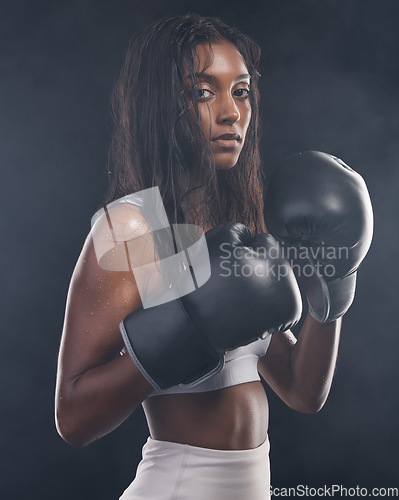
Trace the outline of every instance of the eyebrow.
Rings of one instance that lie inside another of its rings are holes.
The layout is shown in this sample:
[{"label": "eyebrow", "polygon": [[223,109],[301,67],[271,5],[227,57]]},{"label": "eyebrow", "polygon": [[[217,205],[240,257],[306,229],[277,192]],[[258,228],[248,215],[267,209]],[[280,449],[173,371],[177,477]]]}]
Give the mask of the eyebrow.
[{"label": "eyebrow", "polygon": [[[202,72],[195,72],[195,76],[198,78],[207,80],[212,81],[216,81],[218,78],[214,75]],[[249,79],[251,78],[250,74],[241,74],[236,77],[234,81],[237,81],[241,79]]]}]

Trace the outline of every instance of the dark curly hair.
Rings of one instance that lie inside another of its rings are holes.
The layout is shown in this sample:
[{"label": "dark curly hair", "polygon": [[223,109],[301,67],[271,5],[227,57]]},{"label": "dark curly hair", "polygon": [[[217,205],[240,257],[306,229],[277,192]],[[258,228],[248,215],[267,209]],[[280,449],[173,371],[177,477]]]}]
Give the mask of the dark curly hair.
[{"label": "dark curly hair", "polygon": [[[259,142],[259,117],[258,64],[261,50],[252,39],[218,19],[191,14],[163,19],[148,26],[133,36],[120,74],[113,89],[111,106],[114,123],[114,132],[109,152],[108,169],[110,173],[110,184],[106,197],[105,204],[130,193],[155,186],[159,187],[170,223],[191,223],[217,225],[229,221],[240,221],[257,233],[265,230],[263,215],[263,180],[260,165]],[[211,44],[224,39],[233,43],[242,56],[251,77],[251,118],[244,145],[237,164],[234,168],[225,170],[215,168],[213,153],[200,124],[195,74],[197,60],[196,45],[206,43]],[[187,96],[187,74],[192,90],[191,95]]]}]

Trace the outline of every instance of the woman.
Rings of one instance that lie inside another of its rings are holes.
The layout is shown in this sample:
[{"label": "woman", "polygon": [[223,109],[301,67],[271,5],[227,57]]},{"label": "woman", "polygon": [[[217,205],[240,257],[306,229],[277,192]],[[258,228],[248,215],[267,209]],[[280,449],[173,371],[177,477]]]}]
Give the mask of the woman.
[{"label": "woman", "polygon": [[[133,273],[128,271],[113,272],[98,266],[91,232],[86,239],[71,280],[59,361],[56,398],[56,419],[60,435],[73,446],[85,446],[116,428],[142,403],[144,408],[151,435],[143,451],[144,459],[133,482],[123,495],[122,499],[151,498],[250,498],[254,500],[269,498],[268,428],[268,402],[256,369],[286,404],[300,412],[315,413],[322,407],[329,393],[336,361],[341,319],[322,323],[307,315],[297,340],[288,330],[232,351],[225,357],[238,369],[229,368],[233,377],[212,385],[212,378],[190,389],[179,386],[157,393],[128,354],[118,355],[124,346],[118,324],[142,304]],[[114,93],[113,105],[116,126],[109,163],[114,175],[106,202],[158,185],[170,223],[197,223],[206,230],[229,221],[239,221],[258,233],[265,232],[258,144],[258,71],[259,49],[252,40],[216,19],[189,15],[155,22],[133,38]],[[240,364],[244,357],[249,366]]]}]

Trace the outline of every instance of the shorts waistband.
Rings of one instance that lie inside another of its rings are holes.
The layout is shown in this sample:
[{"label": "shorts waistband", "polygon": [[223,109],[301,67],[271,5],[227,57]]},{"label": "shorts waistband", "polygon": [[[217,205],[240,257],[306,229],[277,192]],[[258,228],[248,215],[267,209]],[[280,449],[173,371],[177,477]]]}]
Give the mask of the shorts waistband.
[{"label": "shorts waistband", "polygon": [[157,455],[180,453],[190,450],[190,455],[207,458],[214,458],[218,460],[222,459],[226,459],[230,461],[233,459],[242,460],[257,460],[261,457],[268,456],[270,448],[268,437],[267,435],[265,441],[259,446],[253,449],[233,450],[225,450],[206,448],[174,442],[158,440],[149,437],[144,447],[146,452]]}]

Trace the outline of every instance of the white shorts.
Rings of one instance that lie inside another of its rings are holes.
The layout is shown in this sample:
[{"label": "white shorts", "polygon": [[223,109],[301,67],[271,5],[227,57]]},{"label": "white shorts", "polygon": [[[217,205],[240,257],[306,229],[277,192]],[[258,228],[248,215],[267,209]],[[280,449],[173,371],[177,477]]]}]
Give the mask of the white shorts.
[{"label": "white shorts", "polygon": [[143,448],[143,458],[138,466],[136,476],[134,480],[121,496],[119,500],[244,500],[270,500],[270,484],[269,443],[268,438],[259,448],[244,450],[218,450],[196,447],[190,445],[156,440],[149,437]]}]

